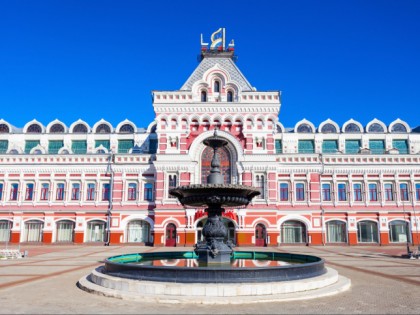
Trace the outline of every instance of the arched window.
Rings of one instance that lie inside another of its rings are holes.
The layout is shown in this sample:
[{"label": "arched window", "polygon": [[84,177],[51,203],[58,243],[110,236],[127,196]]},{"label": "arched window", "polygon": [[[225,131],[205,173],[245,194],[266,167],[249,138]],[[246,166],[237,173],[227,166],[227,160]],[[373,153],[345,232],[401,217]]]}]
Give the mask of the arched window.
[{"label": "arched window", "polygon": [[145,243],[145,244],[150,242],[150,224],[147,222],[143,220],[133,220],[135,221],[130,221],[127,226],[127,242]]},{"label": "arched window", "polygon": [[66,220],[61,221],[57,222],[56,227],[57,231],[56,242],[73,242],[74,238],[74,233],[75,223],[72,221]]},{"label": "arched window", "polygon": [[77,124],[73,129],[73,133],[87,133],[88,131],[87,127],[83,124]]},{"label": "arched window", "polygon": [[227,94],[227,102],[233,102],[233,93],[232,91],[228,91]]},{"label": "arched window", "polygon": [[369,126],[368,132],[376,133],[380,133],[384,132],[384,131],[383,127],[379,124],[378,123],[374,123]]},{"label": "arched window", "polygon": [[42,131],[42,127],[37,124],[33,124],[29,126],[27,130],[27,133],[41,133]]},{"label": "arched window", "polygon": [[307,124],[303,123],[304,124],[299,125],[297,129],[297,132],[300,133],[311,133],[313,132],[311,126]]},{"label": "arched window", "polygon": [[59,124],[54,124],[50,129],[50,133],[64,133],[65,130],[64,129],[63,125]]},{"label": "arched window", "polygon": [[204,91],[202,91],[201,94],[201,102],[207,102],[207,93]]},{"label": "arched window", "polygon": [[376,222],[368,221],[361,221],[357,223],[357,227],[358,231],[357,232],[358,238],[358,242],[361,243],[378,243],[378,226]]},{"label": "arched window", "polygon": [[284,222],[281,227],[281,233],[282,243],[306,243],[307,236],[306,235],[306,228],[305,224],[299,221],[295,220],[291,220]]},{"label": "arched window", "polygon": [[389,224],[389,236],[390,242],[397,243],[402,243],[411,242],[410,237],[409,229],[409,225],[406,221],[398,220],[394,220],[396,221],[391,221]]},{"label": "arched window", "polygon": [[219,93],[220,91],[220,81],[216,80],[214,83],[214,92],[215,92]]},{"label": "arched window", "polygon": [[5,124],[0,124],[0,133],[8,133],[10,132],[9,127]]},{"label": "arched window", "polygon": [[331,220],[333,221],[329,221],[326,223],[327,237],[327,242],[330,243],[343,243],[347,242],[346,225],[346,223],[342,221],[336,220]]},{"label": "arched window", "polygon": [[[228,150],[224,147],[217,149],[218,156],[220,163],[220,171],[224,178],[224,184],[231,184],[231,173],[230,154]],[[207,146],[203,151],[201,161],[202,162],[201,167],[201,183],[206,185],[207,181],[207,177],[210,173],[211,166],[211,162],[213,157],[213,149]]]},{"label": "arched window", "polygon": [[12,222],[7,220],[0,220],[0,242],[9,242],[10,240],[12,224]]},{"label": "arched window", "polygon": [[96,129],[96,133],[111,133],[110,127],[106,124],[100,124]]},{"label": "arched window", "polygon": [[103,221],[98,220],[94,220],[87,223],[87,230],[86,241],[89,242],[104,242],[105,240],[105,229],[106,223]]},{"label": "arched window", "polygon": [[402,124],[401,123],[397,123],[393,125],[391,131],[393,133],[406,133],[407,131],[406,127]]},{"label": "arched window", "polygon": [[324,133],[337,133],[337,129],[336,128],[333,124],[329,123],[326,124],[322,126],[324,127],[321,128],[321,132]]},{"label": "arched window", "polygon": [[346,125],[345,130],[346,133],[359,133],[361,132],[359,127],[358,125],[353,123],[348,123],[350,124]]},{"label": "arched window", "polygon": [[41,242],[42,240],[42,232],[44,227],[44,223],[42,221],[34,220],[30,220],[25,222],[25,232],[23,241],[26,242]]},{"label": "arched window", "polygon": [[119,133],[134,133],[134,129],[132,125],[128,124],[124,124],[119,130]]}]

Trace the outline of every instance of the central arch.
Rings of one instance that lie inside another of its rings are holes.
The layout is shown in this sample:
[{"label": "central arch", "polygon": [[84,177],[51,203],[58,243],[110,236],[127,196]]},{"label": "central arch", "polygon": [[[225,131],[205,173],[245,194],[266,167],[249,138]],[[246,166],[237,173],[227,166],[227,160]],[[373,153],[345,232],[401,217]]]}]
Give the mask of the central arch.
[{"label": "central arch", "polygon": [[[229,151],[224,147],[217,149],[217,153],[220,163],[220,169],[222,174],[224,178],[224,184],[231,184],[231,159]],[[210,173],[211,166],[211,162],[213,157],[213,149],[209,147],[205,147],[202,153],[201,162],[201,183],[206,185],[207,181],[207,177]]]},{"label": "central arch", "polygon": [[[241,163],[243,160],[243,149],[238,139],[233,136],[229,133],[219,130],[218,131],[218,136],[228,141],[228,143],[223,149],[226,154],[226,158],[228,158],[230,166],[230,183],[235,184],[240,182],[239,174],[241,171]],[[202,169],[202,160],[203,156],[205,156],[207,148],[202,141],[214,135],[214,129],[206,132],[201,133],[194,141],[191,145],[189,151],[189,155],[192,161],[198,162],[194,167],[193,178],[192,183],[202,183],[203,175],[208,176],[208,171],[205,175]],[[217,151],[222,152],[222,148]],[[209,160],[211,161],[212,154]],[[223,173],[226,170],[222,170]]]}]

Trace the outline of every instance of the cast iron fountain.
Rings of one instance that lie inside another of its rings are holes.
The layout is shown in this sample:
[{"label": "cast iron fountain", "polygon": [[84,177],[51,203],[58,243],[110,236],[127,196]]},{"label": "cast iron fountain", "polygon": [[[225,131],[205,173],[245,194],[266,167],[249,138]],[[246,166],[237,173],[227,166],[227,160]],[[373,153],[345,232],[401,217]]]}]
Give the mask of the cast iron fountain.
[{"label": "cast iron fountain", "polygon": [[205,140],[204,144],[214,149],[210,173],[207,179],[207,184],[198,184],[178,187],[170,190],[170,194],[176,197],[184,207],[204,208],[208,215],[208,219],[202,230],[204,241],[198,241],[193,251],[162,251],[128,254],[110,257],[105,260],[105,265],[97,268],[89,275],[79,280],[78,286],[86,291],[107,296],[145,301],[219,304],[224,303],[242,303],[304,299],[334,294],[350,288],[350,280],[341,276],[334,270],[324,266],[324,260],[315,256],[274,251],[234,251],[232,242],[226,241],[227,230],[222,221],[222,215],[226,208],[237,208],[246,207],[254,197],[260,194],[255,188],[242,185],[225,184],[220,169],[220,163],[217,151],[228,143],[215,129],[214,135]]},{"label": "cast iron fountain", "polygon": [[213,137],[207,138],[203,143],[213,149],[213,155],[210,173],[207,178],[207,185],[197,185],[181,186],[171,190],[170,194],[178,198],[181,204],[186,207],[198,208],[206,206],[205,210],[208,214],[208,219],[202,230],[205,241],[198,242],[195,246],[195,252],[198,256],[198,260],[202,266],[216,264],[230,264],[233,252],[232,243],[223,241],[227,235],[227,230],[222,221],[222,214],[225,210],[224,206],[238,208],[247,206],[252,198],[260,194],[259,191],[251,187],[239,185],[224,184],[224,178],[220,170],[220,163],[217,152],[219,148],[225,146],[229,143],[217,135],[216,129]]}]

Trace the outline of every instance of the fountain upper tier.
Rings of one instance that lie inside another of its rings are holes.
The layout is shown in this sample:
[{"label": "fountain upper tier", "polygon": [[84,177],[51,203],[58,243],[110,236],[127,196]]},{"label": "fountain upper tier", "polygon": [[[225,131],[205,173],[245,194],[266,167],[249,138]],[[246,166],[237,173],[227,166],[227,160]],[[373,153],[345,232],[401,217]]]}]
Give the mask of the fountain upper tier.
[{"label": "fountain upper tier", "polygon": [[204,185],[200,184],[195,184],[197,185],[180,186],[170,191],[173,196],[177,197],[183,206],[190,207],[206,207],[208,206],[217,208],[224,207],[244,207],[248,205],[252,198],[260,194],[260,192],[252,187],[242,185],[224,184],[208,184]]}]

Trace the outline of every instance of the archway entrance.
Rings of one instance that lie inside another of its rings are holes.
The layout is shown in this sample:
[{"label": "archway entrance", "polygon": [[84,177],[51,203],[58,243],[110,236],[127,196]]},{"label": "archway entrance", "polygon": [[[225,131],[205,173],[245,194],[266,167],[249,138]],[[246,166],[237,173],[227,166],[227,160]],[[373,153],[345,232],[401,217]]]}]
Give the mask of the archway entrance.
[{"label": "archway entrance", "polygon": [[[220,169],[222,174],[224,178],[224,184],[231,184],[231,176],[230,153],[226,147],[222,147],[217,150],[217,154],[220,162]],[[206,184],[207,182],[207,177],[210,173],[211,165],[211,161],[213,157],[214,152],[212,148],[206,147],[203,151],[201,161],[202,162],[201,167],[201,183]]]},{"label": "archway entrance", "polygon": [[255,246],[262,247],[266,246],[266,237],[267,239],[266,229],[265,225],[264,225],[260,223],[256,225],[255,232]]},{"label": "archway entrance", "polygon": [[176,242],[177,234],[176,227],[173,223],[169,223],[166,228],[166,239],[165,246],[170,247],[174,247],[176,246]]}]

